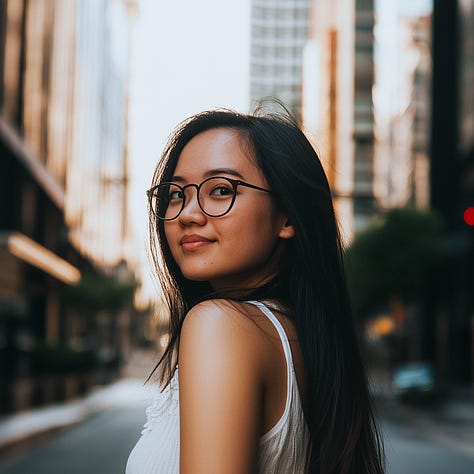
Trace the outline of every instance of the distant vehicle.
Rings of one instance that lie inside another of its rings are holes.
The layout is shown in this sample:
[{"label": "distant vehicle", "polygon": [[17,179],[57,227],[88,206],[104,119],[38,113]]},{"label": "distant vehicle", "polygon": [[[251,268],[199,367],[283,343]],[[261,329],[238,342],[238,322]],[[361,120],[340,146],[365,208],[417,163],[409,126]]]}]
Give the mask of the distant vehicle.
[{"label": "distant vehicle", "polygon": [[435,380],[433,367],[430,363],[424,362],[416,362],[401,366],[394,371],[392,378],[392,387],[395,395],[400,398],[409,398],[418,399],[429,398],[435,394]]}]

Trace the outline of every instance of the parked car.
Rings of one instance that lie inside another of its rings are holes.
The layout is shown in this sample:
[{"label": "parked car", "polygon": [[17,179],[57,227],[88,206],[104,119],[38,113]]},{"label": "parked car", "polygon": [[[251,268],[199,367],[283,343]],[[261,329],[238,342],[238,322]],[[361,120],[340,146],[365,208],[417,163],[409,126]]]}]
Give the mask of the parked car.
[{"label": "parked car", "polygon": [[416,362],[400,366],[394,372],[392,378],[392,386],[395,396],[402,399],[421,400],[431,398],[435,395],[436,390],[436,386],[433,366],[427,362]]}]

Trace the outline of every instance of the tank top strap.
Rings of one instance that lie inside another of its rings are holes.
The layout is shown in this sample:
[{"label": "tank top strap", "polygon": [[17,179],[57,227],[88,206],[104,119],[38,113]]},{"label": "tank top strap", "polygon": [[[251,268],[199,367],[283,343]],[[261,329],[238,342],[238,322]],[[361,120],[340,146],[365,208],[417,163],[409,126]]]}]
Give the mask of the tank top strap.
[{"label": "tank top strap", "polygon": [[288,372],[288,380],[292,379],[291,375],[294,371],[293,361],[290,344],[288,338],[284,329],[282,325],[278,319],[273,313],[267,305],[260,301],[247,301],[247,303],[251,304],[258,307],[261,311],[273,324],[278,333],[281,340],[287,364]]}]

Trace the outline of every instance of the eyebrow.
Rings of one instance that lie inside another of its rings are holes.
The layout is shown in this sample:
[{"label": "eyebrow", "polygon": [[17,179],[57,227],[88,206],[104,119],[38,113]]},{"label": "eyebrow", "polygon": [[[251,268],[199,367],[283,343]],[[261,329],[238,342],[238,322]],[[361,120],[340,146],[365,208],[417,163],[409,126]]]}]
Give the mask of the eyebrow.
[{"label": "eyebrow", "polygon": [[[212,169],[205,172],[203,176],[205,178],[216,176],[220,175],[225,174],[237,177],[237,178],[244,179],[242,175],[237,171],[231,168],[215,168],[217,169]],[[171,181],[183,182],[187,182],[186,181],[184,177],[175,175],[171,179]]]}]

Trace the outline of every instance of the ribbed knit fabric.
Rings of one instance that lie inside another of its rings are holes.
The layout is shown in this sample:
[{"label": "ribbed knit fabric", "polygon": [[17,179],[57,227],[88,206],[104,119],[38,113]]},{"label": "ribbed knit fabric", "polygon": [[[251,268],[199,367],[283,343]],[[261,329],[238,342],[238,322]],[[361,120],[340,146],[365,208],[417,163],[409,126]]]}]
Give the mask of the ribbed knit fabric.
[{"label": "ribbed knit fabric", "polygon": [[178,373],[177,369],[170,383],[161,394],[158,387],[154,385],[153,399],[152,403],[146,410],[147,419],[137,443],[131,452],[126,467],[126,474],[179,474],[179,398]]},{"label": "ribbed knit fabric", "polygon": [[[305,421],[296,379],[290,345],[283,327],[267,306],[260,302],[254,301],[248,301],[263,312],[275,326],[282,342],[287,366],[287,393],[284,411],[280,419],[273,428],[260,438],[258,470],[258,474],[299,474],[305,472],[306,453],[309,440],[309,432]],[[147,419],[140,438],[129,456],[125,474],[179,474],[179,398],[178,369],[175,374],[171,382],[161,394],[157,388],[152,404],[146,411]]]}]

